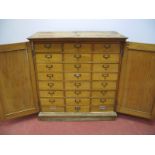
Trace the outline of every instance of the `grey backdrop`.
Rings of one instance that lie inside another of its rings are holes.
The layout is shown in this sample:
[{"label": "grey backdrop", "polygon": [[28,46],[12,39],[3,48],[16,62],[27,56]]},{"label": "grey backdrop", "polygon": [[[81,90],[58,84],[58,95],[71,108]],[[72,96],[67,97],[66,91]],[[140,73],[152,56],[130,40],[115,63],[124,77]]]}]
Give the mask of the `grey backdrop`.
[{"label": "grey backdrop", "polygon": [[148,43],[155,43],[155,21],[154,19],[150,20],[146,19],[146,20],[98,20],[26,20],[20,19],[16,20],[2,19],[0,21],[0,44],[11,43],[26,41],[26,38],[33,34],[34,33],[40,31],[117,31],[130,38],[127,40],[132,41]]}]

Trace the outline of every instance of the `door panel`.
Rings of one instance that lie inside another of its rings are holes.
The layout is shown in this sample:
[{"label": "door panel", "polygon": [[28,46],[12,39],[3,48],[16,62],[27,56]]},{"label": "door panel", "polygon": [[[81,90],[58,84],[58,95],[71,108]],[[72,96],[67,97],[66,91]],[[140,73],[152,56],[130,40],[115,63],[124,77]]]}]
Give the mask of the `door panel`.
[{"label": "door panel", "polygon": [[20,44],[1,45],[0,48],[0,101],[0,105],[2,108],[3,115],[3,120],[8,119],[20,117],[26,115],[27,115],[38,112],[38,104],[36,92],[36,88],[34,70],[32,58],[32,54],[28,43],[18,43]]},{"label": "door panel", "polygon": [[123,113],[141,117],[148,118],[150,119],[154,117],[154,113],[155,97],[155,45],[144,44],[136,43],[129,43],[127,47],[126,46],[124,56],[123,58],[121,74],[118,98],[117,111]]}]

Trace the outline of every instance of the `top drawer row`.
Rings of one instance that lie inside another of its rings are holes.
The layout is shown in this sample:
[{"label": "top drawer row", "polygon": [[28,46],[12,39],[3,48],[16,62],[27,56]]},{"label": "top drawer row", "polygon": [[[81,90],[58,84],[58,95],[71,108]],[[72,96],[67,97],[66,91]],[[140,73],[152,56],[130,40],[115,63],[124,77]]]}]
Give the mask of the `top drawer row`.
[{"label": "top drawer row", "polygon": [[100,52],[98,53],[102,52],[106,52],[119,53],[120,51],[120,44],[114,43],[109,43],[111,44],[105,43],[91,43],[93,44],[87,43],[66,43],[62,44],[58,43],[37,43],[34,45],[35,51],[36,52],[51,52],[55,53],[64,51],[66,53],[72,53],[77,52],[86,53],[97,52],[95,53]]}]

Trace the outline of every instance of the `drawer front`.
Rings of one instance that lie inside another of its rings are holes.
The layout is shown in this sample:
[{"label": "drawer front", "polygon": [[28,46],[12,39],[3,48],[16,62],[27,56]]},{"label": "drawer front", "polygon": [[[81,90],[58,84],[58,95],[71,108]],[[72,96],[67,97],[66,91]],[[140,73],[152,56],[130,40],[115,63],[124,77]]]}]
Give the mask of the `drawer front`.
[{"label": "drawer front", "polygon": [[72,90],[74,91],[66,91],[66,97],[89,97],[90,96],[90,92],[88,91],[76,90]]},{"label": "drawer front", "polygon": [[98,106],[91,106],[91,112],[103,112],[110,111],[114,111],[114,106],[112,105],[102,105]]},{"label": "drawer front", "polygon": [[106,52],[120,53],[120,44],[115,44],[101,43],[97,43],[99,44],[94,44],[94,52],[98,53],[96,52],[103,52],[101,53]]},{"label": "drawer front", "polygon": [[93,73],[93,80],[117,80],[118,78],[118,74],[116,73]]},{"label": "drawer front", "polygon": [[91,65],[89,64],[81,64],[75,63],[73,64],[65,64],[64,67],[65,72],[90,72],[91,70]]},{"label": "drawer front", "polygon": [[66,112],[89,112],[89,106],[66,106]]},{"label": "drawer front", "polygon": [[90,82],[79,82],[81,81],[77,82],[79,81],[75,81],[73,82],[65,82],[66,91],[67,90],[89,90],[90,88]]},{"label": "drawer front", "polygon": [[65,107],[55,106],[51,106],[53,105],[49,106],[42,106],[41,109],[42,112],[65,112]]},{"label": "drawer front", "polygon": [[38,73],[38,80],[63,80],[63,74],[61,73]]},{"label": "drawer front", "polygon": [[104,97],[105,98],[115,98],[116,91],[109,91],[105,90],[101,90],[99,91],[92,91],[92,97],[95,98],[100,98]]},{"label": "drawer front", "polygon": [[90,99],[84,98],[67,98],[66,101],[66,105],[73,105],[74,106],[75,105],[86,106],[90,104]]},{"label": "drawer front", "polygon": [[120,55],[118,54],[94,54],[93,57],[93,62],[98,63],[119,63],[119,59]]},{"label": "drawer front", "polygon": [[116,90],[116,82],[112,81],[106,82],[108,81],[100,81],[102,82],[93,81],[92,84],[92,89],[95,90]]},{"label": "drawer front", "polygon": [[91,74],[89,73],[65,73],[65,80],[90,80]]},{"label": "drawer front", "polygon": [[34,44],[35,51],[38,52],[49,52],[56,53],[54,52],[58,53],[56,52],[62,52],[62,45],[58,43],[54,44],[56,43],[36,43],[38,44]]},{"label": "drawer front", "polygon": [[93,72],[118,72],[119,70],[119,65],[117,64],[93,64]]},{"label": "drawer front", "polygon": [[113,98],[108,99],[110,98],[96,98],[94,99],[93,97],[92,101],[92,105],[106,105],[104,104],[108,105],[106,104],[110,105],[114,105],[115,101],[115,99]]},{"label": "drawer front", "polygon": [[48,82],[40,81],[39,80],[39,84],[37,85],[39,85],[39,89],[42,90],[62,90],[63,88],[63,83],[61,82],[54,82],[46,81]]},{"label": "drawer front", "polygon": [[59,63],[62,62],[62,55],[60,54],[36,54],[36,63],[46,63],[59,62]]},{"label": "drawer front", "polygon": [[49,105],[56,106],[64,106],[64,99],[62,98],[41,98],[40,101],[41,105],[44,106],[51,106]]},{"label": "drawer front", "polygon": [[37,68],[37,72],[62,72],[63,70],[63,65],[61,64],[36,64]]},{"label": "drawer front", "polygon": [[87,44],[75,43],[65,43],[64,46],[64,52],[67,53],[73,53],[77,52],[86,53],[90,53],[92,48],[92,45],[91,44]]},{"label": "drawer front", "polygon": [[76,53],[74,54],[64,54],[64,60],[66,63],[71,62],[69,63],[74,63],[77,62],[75,63],[79,62],[77,63],[81,62],[79,63],[90,62],[91,60],[91,54],[84,54]]},{"label": "drawer front", "polygon": [[47,91],[40,91],[39,93],[40,97],[64,97],[64,92],[62,91],[54,90],[51,90]]}]

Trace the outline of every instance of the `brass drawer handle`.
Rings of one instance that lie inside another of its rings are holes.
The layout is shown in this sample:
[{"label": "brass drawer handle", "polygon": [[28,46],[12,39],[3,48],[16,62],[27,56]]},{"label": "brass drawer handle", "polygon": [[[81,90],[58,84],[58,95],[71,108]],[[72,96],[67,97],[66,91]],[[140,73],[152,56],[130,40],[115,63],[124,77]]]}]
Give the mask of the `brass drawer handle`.
[{"label": "brass drawer handle", "polygon": [[55,99],[49,99],[50,104],[51,103],[54,103],[55,101]]},{"label": "brass drawer handle", "polygon": [[44,47],[49,49],[49,47],[50,49],[52,45],[50,44],[44,44]]},{"label": "brass drawer handle", "polygon": [[74,54],[74,58],[79,59],[82,57],[81,54]]},{"label": "brass drawer handle", "polygon": [[73,77],[80,78],[81,76],[81,74],[77,73],[73,75],[75,76]]},{"label": "brass drawer handle", "polygon": [[78,69],[81,68],[81,64],[75,64],[74,67]]},{"label": "brass drawer handle", "polygon": [[55,92],[53,91],[49,91],[48,94],[51,95],[55,94]]},{"label": "brass drawer handle", "polygon": [[50,87],[53,87],[54,85],[54,83],[48,83],[49,88]]},{"label": "brass drawer handle", "polygon": [[52,55],[50,54],[46,54],[45,57],[46,58],[50,59],[51,57],[52,59]]},{"label": "brass drawer handle", "polygon": [[52,74],[47,74],[46,76],[51,79],[52,78],[55,76]]},{"label": "brass drawer handle", "polygon": [[106,103],[106,99],[102,99],[104,98],[100,99],[100,102],[104,103],[105,101]]},{"label": "brass drawer handle", "polygon": [[73,47],[77,48],[81,48],[81,44],[79,43],[73,45],[75,46]]},{"label": "brass drawer handle", "polygon": [[102,75],[104,78],[109,77],[109,74],[107,73],[103,73]]},{"label": "brass drawer handle", "polygon": [[46,68],[50,69],[53,68],[53,65],[46,65]]},{"label": "brass drawer handle", "polygon": [[104,87],[105,87],[109,84],[107,82],[103,82],[100,84]]},{"label": "brass drawer handle", "polygon": [[108,92],[106,91],[101,91],[101,94],[104,95]]},{"label": "brass drawer handle", "polygon": [[81,91],[77,91],[76,89],[75,94],[77,95],[81,94]]},{"label": "brass drawer handle", "polygon": [[82,101],[79,99],[75,99],[75,103],[80,103]]},{"label": "brass drawer handle", "polygon": [[75,110],[78,111],[81,109],[80,106],[75,106]]},{"label": "brass drawer handle", "polygon": [[101,66],[105,69],[109,68],[109,65],[108,64],[104,64]]},{"label": "brass drawer handle", "polygon": [[77,87],[81,86],[81,83],[77,83],[77,82],[73,84]]},{"label": "brass drawer handle", "polygon": [[105,44],[104,47],[106,49],[108,49],[112,46],[109,44]]},{"label": "brass drawer handle", "polygon": [[103,58],[107,59],[111,57],[110,56],[109,54],[103,54]]}]

